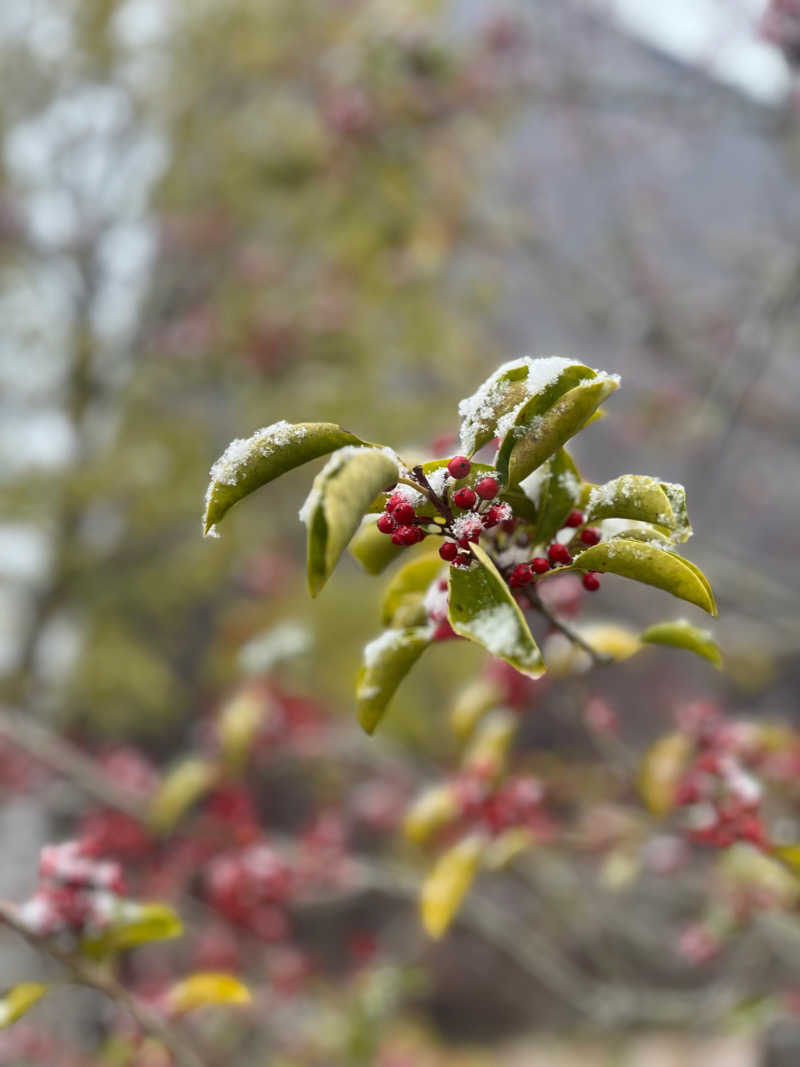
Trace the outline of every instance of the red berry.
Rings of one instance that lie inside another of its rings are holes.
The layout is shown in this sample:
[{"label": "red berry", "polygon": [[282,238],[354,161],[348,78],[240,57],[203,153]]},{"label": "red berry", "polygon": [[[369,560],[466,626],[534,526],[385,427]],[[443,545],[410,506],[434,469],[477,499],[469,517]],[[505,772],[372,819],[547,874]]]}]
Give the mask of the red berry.
[{"label": "red berry", "polygon": [[398,526],[391,536],[392,543],[399,546],[408,546],[416,543],[417,527],[409,526]]},{"label": "red berry", "polygon": [[583,513],[577,509],[573,509],[566,518],[565,522],[565,526],[574,528],[579,526],[583,523],[584,519]]},{"label": "red berry", "polygon": [[468,551],[460,552],[455,561],[455,565],[465,568],[469,567],[473,560],[473,555]]},{"label": "red berry", "polygon": [[475,486],[475,491],[480,498],[486,500],[493,499],[497,494],[499,488],[499,484],[497,479],[491,476],[487,476],[479,480]]},{"label": "red berry", "polygon": [[513,532],[516,526],[516,519],[512,518],[501,521],[500,528],[505,532],[509,533]]},{"label": "red berry", "polygon": [[508,580],[509,586],[513,588],[519,588],[529,583],[532,579],[532,575],[530,567],[526,564],[519,564],[513,568]]},{"label": "red berry", "polygon": [[395,492],[388,500],[385,506],[385,510],[390,513],[393,513],[398,506],[407,503],[406,499],[401,493]]},{"label": "red berry", "polygon": [[545,557],[535,557],[530,561],[530,566],[534,573],[539,574],[546,573],[550,568],[550,563]]},{"label": "red berry", "polygon": [[447,468],[449,473],[453,478],[458,479],[465,477],[470,473],[471,467],[470,461],[466,456],[454,456],[449,462]]},{"label": "red berry", "polygon": [[554,541],[548,549],[548,557],[551,564],[561,564],[568,565],[573,561],[570,553],[566,546]]},{"label": "red berry", "polygon": [[455,505],[459,508],[463,510],[471,509],[476,502],[477,497],[474,491],[468,487],[463,487],[455,492],[453,498]]},{"label": "red berry", "polygon": [[448,562],[452,562],[458,556],[459,552],[457,544],[453,541],[446,541],[439,547],[439,554],[442,559]]},{"label": "red berry", "polygon": [[404,502],[394,507],[393,515],[397,523],[405,525],[412,523],[416,517],[414,509],[410,504]]},{"label": "red berry", "polygon": [[584,588],[588,591],[597,591],[600,587],[600,583],[594,572],[588,572],[583,576],[582,583]]},{"label": "red berry", "polygon": [[377,519],[377,527],[379,531],[385,534],[390,534],[394,532],[397,526],[395,519],[389,513],[384,513]]},{"label": "red berry", "polygon": [[601,539],[601,533],[596,529],[591,527],[587,527],[580,532],[580,539],[585,545],[589,546],[597,544]]}]

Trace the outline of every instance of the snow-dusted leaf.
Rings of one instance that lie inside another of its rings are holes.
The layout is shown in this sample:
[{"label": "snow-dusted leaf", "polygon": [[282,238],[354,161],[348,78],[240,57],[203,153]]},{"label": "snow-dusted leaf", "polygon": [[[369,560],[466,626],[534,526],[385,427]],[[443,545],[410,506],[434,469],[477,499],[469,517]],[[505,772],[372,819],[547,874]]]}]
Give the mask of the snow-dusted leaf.
[{"label": "snow-dusted leaf", "polygon": [[640,636],[641,641],[645,643],[667,645],[689,650],[710,661],[719,669],[722,665],[722,656],[719,648],[708,631],[695,626],[685,619],[658,623],[646,629]]},{"label": "snow-dusted leaf", "polygon": [[716,606],[706,579],[686,560],[672,552],[665,551],[653,544],[632,540],[615,539],[595,545],[581,552],[574,561],[573,568],[583,571],[593,571],[616,574],[657,587],[698,606],[712,615],[716,615]]},{"label": "snow-dusted leaf", "polygon": [[575,463],[562,447],[548,462],[545,475],[541,482],[538,503],[538,516],[535,535],[537,543],[544,545],[549,544],[558,530],[562,528],[568,515],[582,501],[583,485]]},{"label": "snow-dusted leaf", "polygon": [[686,541],[691,534],[685,503],[685,492],[680,485],[662,482],[652,477],[640,475],[625,475],[599,486],[592,486],[585,509],[587,521],[595,521],[608,518],[626,519],[650,523],[656,527],[669,533],[671,539],[681,542]]},{"label": "snow-dusted leaf", "polygon": [[398,460],[388,452],[380,449],[349,446],[336,452],[315,479],[310,493],[300,514],[307,527],[307,570],[309,587],[312,597],[319,593],[360,524],[365,513],[376,494],[396,481],[399,473]]},{"label": "snow-dusted leaf", "polygon": [[250,493],[292,469],[344,446],[364,444],[357,436],[332,423],[304,423],[292,424],[281,421],[256,431],[250,438],[234,440],[211,468],[203,525],[204,533],[209,534],[232,506]]},{"label": "snow-dusted leaf", "polygon": [[641,796],[649,810],[658,817],[665,817],[675,806],[676,789],[685,771],[692,752],[692,741],[685,733],[675,732],[661,738],[652,745],[643,756],[639,770],[638,785]]},{"label": "snow-dusted leaf", "polygon": [[456,913],[479,869],[487,841],[483,835],[476,833],[462,839],[440,856],[423,884],[420,901],[421,916],[424,927],[431,937],[438,938],[443,935]]},{"label": "snow-dusted leaf", "polygon": [[151,801],[148,820],[153,829],[162,834],[169,833],[187,810],[212,788],[216,781],[219,773],[215,764],[209,760],[199,757],[187,757],[176,764],[169,770]]},{"label": "snow-dusted leaf", "polygon": [[183,927],[180,918],[173,909],[162,903],[143,903],[131,900],[121,900],[111,897],[106,929],[99,935],[85,938],[80,942],[81,951],[92,958],[99,959],[121,951],[154,941],[172,939],[182,935]]},{"label": "snow-dusted leaf", "polygon": [[5,993],[0,999],[0,1029],[7,1027],[18,1019],[43,997],[48,990],[49,986],[36,982],[24,982],[14,986]]},{"label": "snow-dusted leaf", "polygon": [[172,986],[168,991],[165,998],[165,1008],[170,1015],[180,1015],[197,1008],[210,1005],[251,1003],[252,997],[250,991],[246,985],[233,975],[213,972],[198,972]]},{"label": "snow-dusted leaf", "polygon": [[515,486],[548,459],[585,425],[597,408],[618,386],[618,378],[593,372],[593,380],[585,380],[569,389],[543,409],[540,397],[535,397],[521,408],[512,427],[507,432],[497,456],[496,465],[506,485]]},{"label": "snow-dusted leaf", "polygon": [[403,829],[406,837],[416,844],[422,844],[436,832],[456,819],[459,813],[459,808],[452,785],[439,785],[427,789],[417,797],[409,809],[404,820]]},{"label": "snow-dusted leaf", "polygon": [[518,670],[533,677],[539,677],[544,671],[544,663],[526,622],[507,584],[483,549],[478,545],[470,545],[476,564],[469,569],[451,567],[449,578],[449,621],[455,632],[482,646],[493,655],[503,659]]},{"label": "snow-dusted leaf", "polygon": [[[424,596],[432,582],[443,569],[443,563],[437,554],[423,556],[410,561],[397,572],[385,589],[381,607],[381,621],[384,626],[414,625],[425,621],[425,613],[423,605]],[[397,616],[400,611],[404,616],[418,607],[421,611],[421,617],[415,622],[407,621],[397,622]]]},{"label": "snow-dusted leaf", "polygon": [[380,721],[388,704],[400,683],[432,640],[433,628],[429,626],[388,629],[364,648],[363,663],[357,679],[356,692],[359,722],[367,733],[372,733]]}]

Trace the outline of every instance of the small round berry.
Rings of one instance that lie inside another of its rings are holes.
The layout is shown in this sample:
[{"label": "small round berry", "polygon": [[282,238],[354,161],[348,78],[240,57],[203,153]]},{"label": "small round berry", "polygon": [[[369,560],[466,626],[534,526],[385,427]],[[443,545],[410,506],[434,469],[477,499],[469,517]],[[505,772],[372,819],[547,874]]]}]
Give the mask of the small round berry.
[{"label": "small round berry", "polygon": [[392,533],[391,538],[392,542],[396,545],[409,546],[422,539],[418,535],[422,533],[417,527],[405,525],[396,527],[398,528]]},{"label": "small round berry", "polygon": [[572,562],[572,557],[566,546],[554,541],[548,549],[548,557],[551,564],[562,564],[567,565]]},{"label": "small round berry", "polygon": [[426,533],[418,526],[407,526],[402,528],[407,531],[405,543],[411,545],[420,542],[426,538]]},{"label": "small round berry", "polygon": [[530,566],[534,573],[539,574],[546,573],[550,568],[550,564],[547,558],[541,557],[535,557],[530,562]]},{"label": "small round berry", "polygon": [[395,492],[388,499],[385,506],[385,510],[389,513],[393,513],[397,507],[407,503],[405,497],[400,492]]},{"label": "small round berry", "polygon": [[480,498],[484,500],[493,499],[497,494],[499,488],[499,484],[497,479],[491,476],[486,476],[478,481],[475,486],[475,491]]},{"label": "small round berry", "polygon": [[416,517],[414,509],[410,504],[404,502],[399,504],[394,508],[393,513],[394,518],[398,524],[405,525],[411,524]]},{"label": "small round berry", "polygon": [[475,493],[470,487],[463,487],[455,492],[453,496],[454,503],[459,509],[466,510],[470,509],[475,505],[477,497]]},{"label": "small round berry", "polygon": [[379,531],[385,534],[390,534],[394,532],[397,526],[397,524],[393,516],[387,513],[383,513],[377,520],[377,527]]},{"label": "small round berry", "polygon": [[587,527],[580,532],[580,539],[585,545],[590,546],[594,545],[600,542],[601,538],[601,533],[595,528]]},{"label": "small round berry", "polygon": [[500,522],[505,510],[501,505],[492,505],[482,517],[483,524],[486,529],[496,527]]},{"label": "small round berry", "polygon": [[514,517],[504,520],[500,523],[500,527],[502,531],[507,533],[511,533],[515,530],[516,526],[516,520]]},{"label": "small round berry", "polygon": [[584,588],[588,591],[597,591],[600,587],[600,582],[595,573],[596,572],[588,572],[583,576],[582,583]]},{"label": "small round berry", "polygon": [[471,564],[473,560],[472,554],[468,551],[460,552],[455,561],[455,564],[463,568],[468,568]]},{"label": "small round berry", "polygon": [[458,479],[464,478],[470,473],[471,467],[470,461],[467,457],[459,455],[452,458],[449,462],[447,468],[448,472],[453,478]]},{"label": "small round berry", "polygon": [[442,559],[448,562],[455,560],[459,553],[458,545],[453,541],[446,541],[439,547],[439,554]]},{"label": "small round berry", "polygon": [[577,509],[573,509],[566,518],[565,522],[565,526],[574,528],[579,526],[583,523],[584,519],[583,513]]},{"label": "small round berry", "polygon": [[513,588],[518,588],[528,584],[532,579],[532,575],[530,567],[526,564],[519,564],[512,569],[508,582],[509,586]]}]

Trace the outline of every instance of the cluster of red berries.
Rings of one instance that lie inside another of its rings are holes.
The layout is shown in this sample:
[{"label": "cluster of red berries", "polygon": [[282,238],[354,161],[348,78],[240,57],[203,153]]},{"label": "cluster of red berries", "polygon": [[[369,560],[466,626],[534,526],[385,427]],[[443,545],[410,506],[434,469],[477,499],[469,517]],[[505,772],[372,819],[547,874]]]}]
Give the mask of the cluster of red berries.
[{"label": "cluster of red berries", "polygon": [[287,935],[288,925],[285,908],[294,886],[294,876],[290,864],[276,849],[263,841],[244,849],[215,857],[208,866],[206,880],[209,902],[221,913],[238,925],[246,927],[268,941],[281,940]]},{"label": "cluster of red berries", "polygon": [[97,861],[87,854],[81,841],[70,841],[57,845],[47,845],[41,851],[39,868],[40,884],[34,894],[19,907],[18,918],[34,935],[47,937],[66,931],[78,934],[91,930],[98,931],[107,926],[113,917],[115,904],[126,890],[120,865],[112,860]]},{"label": "cluster of red berries", "polygon": [[393,544],[400,546],[410,546],[424,540],[426,534],[420,524],[429,521],[416,515],[415,509],[403,492],[396,491],[388,498],[384,512],[377,521],[377,527],[380,532],[390,536]]},{"label": "cluster of red berries", "polygon": [[551,839],[554,825],[544,810],[544,789],[538,780],[531,777],[515,776],[496,787],[480,775],[465,774],[454,785],[456,803],[461,821],[481,825],[492,834],[498,834],[510,828],[527,828],[541,841]]},{"label": "cluster of red berries", "polygon": [[[521,588],[533,581],[536,575],[541,575],[558,566],[569,566],[574,559],[567,545],[558,541],[553,541],[548,547],[547,556],[536,556],[528,562],[516,565],[510,573],[508,581],[511,588]],[[587,547],[597,544],[601,539],[600,531],[592,527],[584,527],[578,536],[581,543]],[[579,509],[573,509],[566,518],[564,528],[576,528],[584,524],[584,515]],[[601,587],[596,572],[588,571],[583,576],[582,582],[585,589],[589,591],[595,591]]]}]

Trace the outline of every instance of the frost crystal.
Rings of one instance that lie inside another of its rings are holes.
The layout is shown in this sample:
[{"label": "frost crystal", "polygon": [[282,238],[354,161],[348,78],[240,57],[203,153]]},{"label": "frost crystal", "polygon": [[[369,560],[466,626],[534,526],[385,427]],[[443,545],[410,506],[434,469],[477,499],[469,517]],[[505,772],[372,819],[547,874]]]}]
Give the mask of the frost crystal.
[{"label": "frost crystal", "polygon": [[300,425],[294,425],[282,420],[258,430],[247,439],[234,439],[210,469],[210,481],[212,485],[216,482],[234,487],[244,471],[245,466],[255,457],[266,458],[278,448],[306,437],[307,427]]}]

